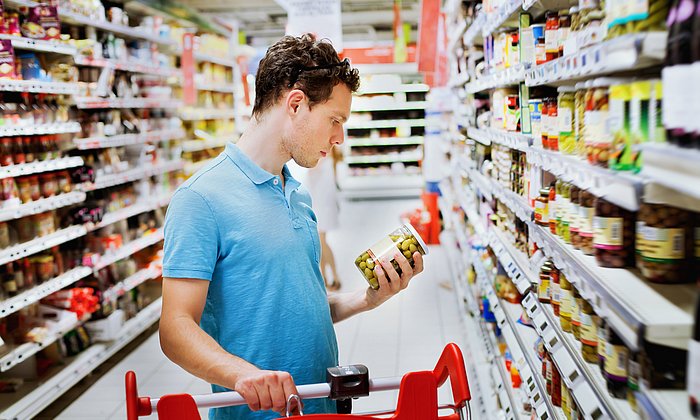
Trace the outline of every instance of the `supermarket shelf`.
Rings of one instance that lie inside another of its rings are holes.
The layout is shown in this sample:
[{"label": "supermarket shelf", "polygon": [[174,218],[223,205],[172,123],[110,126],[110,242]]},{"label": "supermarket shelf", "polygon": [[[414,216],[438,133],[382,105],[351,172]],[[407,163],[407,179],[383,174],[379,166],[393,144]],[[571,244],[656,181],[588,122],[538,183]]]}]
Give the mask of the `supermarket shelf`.
[{"label": "supermarket shelf", "polygon": [[139,167],[119,173],[100,176],[93,184],[83,184],[82,190],[87,192],[107,188],[141,179],[166,173],[180,170],[185,166],[181,160],[172,160],[153,165],[144,167]]},{"label": "supermarket shelf", "polygon": [[0,137],[21,136],[44,135],[77,133],[81,131],[81,126],[79,122],[68,122],[66,123],[46,124],[34,125],[26,127],[8,126],[0,127]]},{"label": "supermarket shelf", "polygon": [[524,295],[539,283],[538,277],[533,274],[527,262],[527,258],[524,254],[513,247],[511,240],[505,238],[505,234],[498,229],[494,228],[489,230],[488,239],[489,245],[501,263],[506,272],[516,286],[521,295]]},{"label": "supermarket shelf", "polygon": [[[26,384],[23,388],[25,395],[0,414],[0,418],[7,419],[25,419],[32,418],[42,411],[93,370],[97,366],[103,363],[156,322],[160,316],[162,301],[160,297],[141,311],[133,318],[127,321],[117,335],[119,339],[107,344],[95,344],[76,357],[72,362],[62,369],[54,376],[40,384],[32,383]],[[10,405],[13,394],[3,394],[0,398],[0,404],[5,406]]]},{"label": "supermarket shelf", "polygon": [[525,80],[525,68],[521,65],[501,70],[467,83],[465,87],[468,93],[475,93],[499,87],[503,87],[507,86],[516,85]]},{"label": "supermarket shelf", "polygon": [[406,63],[386,63],[364,64],[359,64],[352,66],[356,69],[363,75],[386,74],[419,75],[418,64],[414,62],[408,62]]},{"label": "supermarket shelf", "polygon": [[449,50],[455,50],[460,45],[460,41],[467,29],[468,25],[466,19],[460,19],[458,23],[450,33],[448,37],[448,45],[450,46]]},{"label": "supermarket shelf", "polygon": [[66,157],[58,159],[43,161],[38,161],[30,163],[0,167],[0,179],[23,176],[28,175],[65,169],[80,166],[84,163],[81,157]]},{"label": "supermarket shelf", "polygon": [[512,132],[490,128],[483,128],[467,127],[467,133],[469,137],[485,145],[489,145],[493,142],[504,146],[525,152],[528,150],[532,143],[532,136],[527,135],[516,132]]},{"label": "supermarket shelf", "polygon": [[650,418],[657,419],[670,419],[693,420],[694,418],[689,409],[689,396],[687,390],[652,390],[646,389],[641,383],[641,392],[636,393],[638,404],[643,404],[647,407],[652,408],[652,412],[657,415]]},{"label": "supermarket shelf", "polygon": [[424,183],[422,175],[383,175],[357,176],[347,175],[339,178],[340,189],[344,197],[351,198],[399,197],[415,197],[419,196]]},{"label": "supermarket shelf", "polygon": [[70,193],[60,194],[52,197],[46,198],[12,207],[0,209],[0,221],[7,221],[22,218],[28,216],[33,215],[79,203],[85,201],[87,195],[83,192],[75,191]]},{"label": "supermarket shelf", "polygon": [[78,93],[78,86],[73,83],[54,82],[48,81],[26,80],[0,79],[0,91],[13,92],[19,92],[42,93],[51,94],[74,95]]},{"label": "supermarket shelf", "polygon": [[345,156],[344,161],[348,164],[361,164],[382,163],[405,162],[420,162],[423,158],[422,154],[410,153],[412,154],[384,155],[356,156]]},{"label": "supermarket shelf", "polygon": [[475,18],[471,25],[468,27],[463,36],[463,42],[465,46],[481,45],[483,42],[482,34],[482,30],[487,21],[487,17],[486,13],[479,13]]},{"label": "supermarket shelf", "polygon": [[401,126],[418,127],[426,127],[426,119],[405,119],[403,120],[375,120],[361,121],[359,120],[346,123],[346,129],[363,129],[386,128],[393,128]]},{"label": "supermarket shelf", "polygon": [[[105,31],[110,32],[123,37],[134,39],[140,39],[156,43],[163,46],[170,47],[176,46],[175,42],[167,38],[161,37],[137,28],[124,25],[115,24],[105,21],[94,20],[90,18],[68,10],[64,8],[59,8],[59,14],[61,23],[67,23],[75,25],[93,27]],[[11,2],[16,2],[16,0],[11,0]]]},{"label": "supermarket shelf", "polygon": [[223,93],[234,93],[235,89],[233,84],[225,84],[199,83],[195,83],[195,88],[200,91],[207,91]]},{"label": "supermarket shelf", "polygon": [[5,317],[25,307],[37,302],[43,298],[72,284],[92,274],[92,269],[87,267],[78,267],[50,280],[32,288],[14,297],[5,300],[0,303],[0,317]]},{"label": "supermarket shelf", "polygon": [[47,41],[39,40],[23,37],[14,36],[6,34],[0,34],[0,39],[5,40],[11,40],[14,49],[25,50],[40,52],[46,52],[71,56],[75,56],[77,52],[76,48],[72,46],[58,42]]},{"label": "supermarket shelf", "polygon": [[574,54],[557,59],[535,67],[525,73],[525,81],[528,86],[535,86],[575,81],[580,79],[620,72],[628,72],[663,64],[666,43],[667,33],[663,32],[652,32],[624,35],[581,50]]},{"label": "supermarket shelf", "polygon": [[224,147],[235,139],[236,135],[232,134],[228,136],[217,137],[213,139],[214,141],[200,139],[183,141],[182,145],[182,152],[194,152]]},{"label": "supermarket shelf", "polygon": [[384,103],[380,105],[368,104],[363,104],[357,105],[352,107],[352,112],[363,112],[384,111],[407,110],[425,110],[427,106],[427,101],[414,101],[412,102],[398,102],[393,104],[389,103]]},{"label": "supermarket shelf", "polygon": [[470,78],[469,73],[465,72],[460,75],[456,76],[448,82],[448,86],[452,87],[453,88],[461,88],[469,82]]},{"label": "supermarket shelf", "polygon": [[235,118],[233,109],[190,109],[184,110],[180,113],[180,118],[184,121],[214,120],[219,119],[231,119]]},{"label": "supermarket shelf", "polygon": [[140,238],[123,245],[123,246],[114,252],[110,253],[106,253],[100,256],[97,262],[94,263],[93,272],[96,273],[100,270],[151,246],[156,244],[164,239],[163,228],[145,234],[142,238]]},{"label": "supermarket shelf", "polygon": [[497,11],[487,14],[487,17],[483,23],[482,35],[485,37],[493,33],[498,29],[508,24],[514,27],[517,27],[517,20],[520,12],[522,12],[523,0],[507,0],[501,5]]},{"label": "supermarket shelf", "polygon": [[526,198],[514,192],[499,186],[495,180],[485,177],[487,181],[491,186],[492,195],[498,198],[503,203],[511,209],[518,218],[526,222],[533,220],[534,212],[533,208],[529,204]]},{"label": "supermarket shelf", "polygon": [[597,265],[594,257],[584,255],[550,233],[548,229],[530,223],[529,231],[535,241],[577,288],[582,296],[589,301],[599,315],[604,317],[631,349],[636,351],[641,345],[642,339],[655,343],[683,349],[687,349],[689,339],[692,335],[694,300],[697,291],[694,285],[659,285],[650,283],[642,279],[636,271],[625,269],[604,268]]},{"label": "supermarket shelf", "polygon": [[[698,202],[700,198],[700,186],[697,181],[700,174],[698,167],[700,160],[700,151],[693,149],[683,148],[668,144],[647,143],[641,146],[644,162],[640,175],[649,181],[645,187],[645,196],[648,200],[658,193],[666,195],[665,200],[671,200],[674,205],[700,212]],[[669,197],[669,190],[677,193]]]},{"label": "supermarket shelf", "polygon": [[65,334],[81,325],[84,321],[76,319],[74,322],[65,322],[57,329],[58,330],[48,334],[42,342],[33,342],[21,344],[0,358],[0,372],[5,372],[28,359],[37,353],[55,342],[64,336]]},{"label": "supermarket shelf", "polygon": [[182,138],[185,134],[184,130],[180,129],[172,130],[160,130],[137,134],[128,134],[109,136],[94,137],[72,140],[79,150],[83,150],[105,148],[116,147],[139,144],[150,142],[160,142],[174,140]]},{"label": "supermarket shelf", "polygon": [[386,94],[391,93],[399,93],[403,92],[407,93],[420,92],[428,92],[430,88],[427,84],[418,83],[414,84],[408,84],[398,85],[394,87],[378,86],[373,86],[369,88],[361,87],[359,92],[354,93],[357,95]]},{"label": "supermarket shelf", "polygon": [[0,251],[0,266],[51,248],[87,234],[87,229],[83,226],[71,226],[60,230],[52,234],[37,238],[27,242],[10,247]]},{"label": "supermarket shelf", "polygon": [[367,138],[350,138],[346,140],[349,147],[381,146],[415,145],[420,145],[424,144],[424,138],[421,136],[414,136],[410,137],[395,137]]},{"label": "supermarket shelf", "polygon": [[110,212],[105,215],[100,223],[96,224],[88,224],[87,227],[88,232],[94,231],[140,214],[148,212],[168,205],[173,193],[166,193],[153,200],[145,200],[116,211]]},{"label": "supermarket shelf", "polygon": [[168,98],[100,98],[76,97],[74,99],[78,109],[111,109],[134,108],[142,109],[151,108],[163,109],[176,108],[182,107],[182,102]]},{"label": "supermarket shelf", "polygon": [[157,268],[152,268],[148,267],[140,270],[133,275],[123,280],[111,287],[102,294],[102,298],[103,302],[115,301],[126,293],[142,284],[146,281],[159,278],[162,274],[162,270]]},{"label": "supermarket shelf", "polygon": [[643,179],[633,174],[624,172],[617,172],[590,164],[573,156],[532,147],[527,152],[527,160],[533,164],[539,166],[566,181],[570,182],[583,189],[587,189],[598,197],[602,197],[615,204],[631,211],[635,211],[639,209],[643,188]]},{"label": "supermarket shelf", "polygon": [[127,61],[125,62],[112,59],[98,58],[97,59],[81,56],[76,56],[74,58],[76,65],[85,66],[105,68],[112,68],[116,70],[126,71],[135,73],[166,77],[173,77],[181,74],[180,70],[175,68],[164,68],[147,63],[143,63],[136,61]]}]

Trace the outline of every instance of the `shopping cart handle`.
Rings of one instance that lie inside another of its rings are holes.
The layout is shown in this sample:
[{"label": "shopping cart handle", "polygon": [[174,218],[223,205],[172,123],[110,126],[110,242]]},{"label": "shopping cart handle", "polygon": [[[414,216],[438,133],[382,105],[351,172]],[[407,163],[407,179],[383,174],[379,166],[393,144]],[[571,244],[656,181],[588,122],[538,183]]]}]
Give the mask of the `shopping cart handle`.
[{"label": "shopping cart handle", "polygon": [[449,376],[453,395],[455,404],[459,406],[464,405],[471,397],[463,355],[458,346],[454,343],[449,343],[444,349],[440,358],[437,363],[433,373],[437,381],[438,387],[444,384]]}]

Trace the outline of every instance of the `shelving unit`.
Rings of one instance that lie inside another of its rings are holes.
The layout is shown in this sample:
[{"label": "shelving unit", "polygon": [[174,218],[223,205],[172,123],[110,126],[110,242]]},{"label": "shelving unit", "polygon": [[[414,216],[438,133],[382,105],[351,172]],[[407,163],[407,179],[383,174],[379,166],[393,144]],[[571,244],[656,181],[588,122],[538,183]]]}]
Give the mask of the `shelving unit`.
[{"label": "shelving unit", "polygon": [[75,191],[70,193],[60,194],[52,197],[46,198],[12,207],[4,207],[0,209],[0,221],[7,221],[17,219],[68,206],[84,202],[86,198],[85,192]]},{"label": "shelving unit", "polygon": [[[658,78],[666,56],[667,32],[642,32],[604,38],[595,28],[587,28],[585,47],[566,44],[561,57],[539,65],[525,65],[487,56],[483,68],[468,67],[479,62],[490,46],[484,38],[518,30],[518,15],[526,10],[536,23],[541,23],[544,12],[566,10],[572,5],[558,0],[511,0],[482,6],[466,29],[457,24],[449,30],[453,73],[466,66],[480,77],[469,80],[465,73],[452,74],[450,86],[455,97],[451,127],[443,134],[451,162],[449,178],[440,185],[443,196],[440,204],[446,228],[454,230],[456,239],[449,243],[451,260],[462,259],[463,270],[475,269],[477,283],[456,288],[461,300],[465,295],[486,296],[514,360],[521,360],[517,365],[523,379],[534,375],[534,382],[528,386],[534,416],[561,419],[565,416],[542,388],[543,377],[538,370],[539,363],[533,347],[540,338],[584,418],[659,418],[690,419],[687,392],[680,390],[648,389],[644,386],[634,393],[642,414],[637,414],[626,400],[611,397],[601,367],[583,360],[581,344],[570,332],[564,331],[551,305],[538,299],[541,259],[531,259],[521,250],[523,238],[529,239],[530,253],[551,261],[634,355],[650,350],[650,346],[665,346],[675,351],[688,349],[698,291],[696,284],[658,284],[650,282],[635,268],[604,268],[545,227],[535,224],[534,197],[555,178],[576,186],[629,211],[637,212],[643,203],[664,203],[690,211],[700,211],[698,151],[669,144],[652,142],[630,146],[632,151],[643,153],[641,172],[621,171],[595,166],[574,152],[545,150],[530,134],[504,130],[507,120],[483,107],[501,99],[494,91],[508,87],[512,90],[497,92],[503,96],[517,93],[518,100],[557,96],[553,89],[603,77],[627,77]],[[499,276],[505,273],[522,297],[521,304],[509,303],[498,297],[496,268],[485,267],[480,258],[487,248],[497,263]],[[526,327],[517,321],[526,312],[534,328]],[[464,214],[468,226],[446,219]],[[524,168],[524,175],[514,174],[512,167]],[[497,392],[495,388],[480,390],[485,394]],[[485,340],[489,331],[478,330]],[[526,179],[525,188],[519,183],[522,176]],[[477,119],[477,106],[483,114]],[[525,111],[516,118],[525,118]]]},{"label": "shelving unit", "polygon": [[77,148],[81,150],[97,149],[104,148],[117,147],[147,143],[154,143],[181,139],[185,134],[182,129],[175,129],[173,130],[165,130],[151,131],[139,134],[128,134],[109,136],[94,137],[78,139],[74,139]]}]

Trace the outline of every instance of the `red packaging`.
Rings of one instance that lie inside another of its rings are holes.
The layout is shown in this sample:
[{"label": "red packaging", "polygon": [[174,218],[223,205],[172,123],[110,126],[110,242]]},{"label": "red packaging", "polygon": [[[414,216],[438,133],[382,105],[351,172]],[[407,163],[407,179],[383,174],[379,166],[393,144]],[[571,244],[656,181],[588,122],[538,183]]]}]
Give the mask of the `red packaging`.
[{"label": "red packaging", "polygon": [[32,39],[55,40],[60,39],[61,31],[60,23],[56,7],[48,6],[38,6],[29,9],[28,15],[24,23],[22,24],[21,31],[24,36]]},{"label": "red packaging", "polygon": [[15,56],[11,41],[9,40],[0,40],[0,79],[5,78],[13,79],[16,78],[15,67]]}]

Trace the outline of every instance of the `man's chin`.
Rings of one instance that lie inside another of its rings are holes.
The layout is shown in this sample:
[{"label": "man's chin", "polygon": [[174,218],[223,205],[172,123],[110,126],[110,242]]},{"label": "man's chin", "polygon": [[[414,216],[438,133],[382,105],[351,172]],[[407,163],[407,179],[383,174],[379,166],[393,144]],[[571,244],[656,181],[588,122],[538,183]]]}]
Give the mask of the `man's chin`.
[{"label": "man's chin", "polygon": [[313,160],[309,159],[305,160],[302,160],[295,158],[292,159],[300,166],[304,168],[310,169],[316,167],[320,159]]}]

